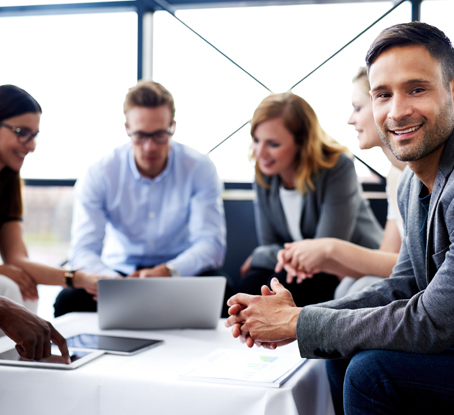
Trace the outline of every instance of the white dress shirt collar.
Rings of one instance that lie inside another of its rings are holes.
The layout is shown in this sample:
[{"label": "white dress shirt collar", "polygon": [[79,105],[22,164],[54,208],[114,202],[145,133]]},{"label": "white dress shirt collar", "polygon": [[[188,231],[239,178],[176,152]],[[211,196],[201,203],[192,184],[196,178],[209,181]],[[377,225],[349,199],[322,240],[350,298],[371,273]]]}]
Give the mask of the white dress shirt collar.
[{"label": "white dress shirt collar", "polygon": [[131,142],[128,153],[129,165],[133,176],[135,180],[143,180],[151,182],[158,182],[162,180],[168,173],[171,169],[174,162],[174,146],[171,145],[168,156],[167,162],[165,167],[163,171],[157,176],[153,179],[143,175],[139,172],[135,159],[133,148]]}]

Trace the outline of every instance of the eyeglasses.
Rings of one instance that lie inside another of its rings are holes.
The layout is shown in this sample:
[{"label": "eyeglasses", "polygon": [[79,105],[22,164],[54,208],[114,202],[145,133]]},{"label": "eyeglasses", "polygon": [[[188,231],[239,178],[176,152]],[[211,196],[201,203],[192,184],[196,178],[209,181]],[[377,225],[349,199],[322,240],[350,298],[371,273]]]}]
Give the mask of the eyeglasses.
[{"label": "eyeglasses", "polygon": [[1,122],[0,123],[0,127],[2,126],[7,128],[11,130],[12,132],[16,134],[18,142],[22,144],[26,144],[30,142],[32,140],[37,137],[39,131],[33,133],[29,128],[25,127],[17,127]]},{"label": "eyeglasses", "polygon": [[140,131],[136,132],[128,132],[128,135],[132,140],[135,144],[142,145],[147,141],[145,140],[151,139],[154,143],[159,144],[167,144],[171,136],[174,134],[175,128],[174,129],[175,124],[173,122],[169,129],[170,130],[160,130],[150,133],[145,133]]}]

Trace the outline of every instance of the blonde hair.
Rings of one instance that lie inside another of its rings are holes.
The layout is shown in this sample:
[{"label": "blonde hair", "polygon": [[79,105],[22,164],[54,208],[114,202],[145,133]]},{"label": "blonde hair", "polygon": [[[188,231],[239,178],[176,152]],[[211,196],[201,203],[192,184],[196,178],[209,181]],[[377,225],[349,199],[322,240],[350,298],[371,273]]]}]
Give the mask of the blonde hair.
[{"label": "blonde hair", "polygon": [[353,83],[357,83],[361,90],[367,95],[369,95],[370,88],[370,84],[368,79],[367,68],[365,67],[360,67],[357,73],[352,80]]},{"label": "blonde hair", "polygon": [[[335,166],[341,153],[349,151],[345,147],[336,142],[324,132],[312,107],[302,98],[290,92],[276,94],[272,94],[264,99],[255,110],[251,123],[251,136],[253,136],[258,125],[267,120],[281,118],[286,128],[293,136],[299,150],[295,155],[295,186],[302,194],[315,189],[312,178],[323,169],[329,169]],[[261,187],[270,188],[265,182],[257,162],[255,168],[257,182]]]}]

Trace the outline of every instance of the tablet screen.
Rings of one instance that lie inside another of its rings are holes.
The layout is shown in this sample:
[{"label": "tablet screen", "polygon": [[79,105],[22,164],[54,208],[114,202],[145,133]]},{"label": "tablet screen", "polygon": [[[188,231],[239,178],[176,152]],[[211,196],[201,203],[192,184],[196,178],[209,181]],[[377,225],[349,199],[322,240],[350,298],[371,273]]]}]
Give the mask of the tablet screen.
[{"label": "tablet screen", "polygon": [[[20,356],[16,349],[11,349],[0,354],[0,361],[15,361],[32,362],[36,362],[36,361],[29,359],[24,358]],[[66,364],[61,355],[56,354],[52,354],[49,358],[43,359],[39,361],[41,363]],[[71,362],[74,362],[89,354],[91,352],[81,351],[71,351],[70,354]],[[52,353],[58,353],[59,351],[52,349]]]},{"label": "tablet screen", "polygon": [[69,347],[101,350],[112,353],[133,354],[145,349],[155,346],[163,342],[162,340],[158,340],[134,338],[130,338],[111,336],[88,334],[80,334],[67,339],[68,348]]}]

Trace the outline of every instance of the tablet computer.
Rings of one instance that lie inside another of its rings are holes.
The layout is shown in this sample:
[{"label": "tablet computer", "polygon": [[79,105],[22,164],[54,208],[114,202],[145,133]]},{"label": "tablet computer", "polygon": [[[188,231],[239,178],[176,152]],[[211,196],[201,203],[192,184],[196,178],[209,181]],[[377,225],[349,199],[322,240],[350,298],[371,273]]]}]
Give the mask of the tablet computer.
[{"label": "tablet computer", "polygon": [[52,346],[51,353],[51,357],[38,361],[26,359],[19,355],[19,354],[15,348],[0,353],[0,365],[21,366],[39,368],[46,368],[64,370],[70,370],[75,369],[100,356],[105,352],[101,351],[79,351],[70,349],[69,352],[71,360],[70,364],[65,363],[58,348]]},{"label": "tablet computer", "polygon": [[89,349],[100,350],[110,354],[127,355],[132,355],[164,343],[162,340],[134,338],[90,334],[78,334],[80,335],[73,336],[66,339],[68,347],[83,349]]}]

